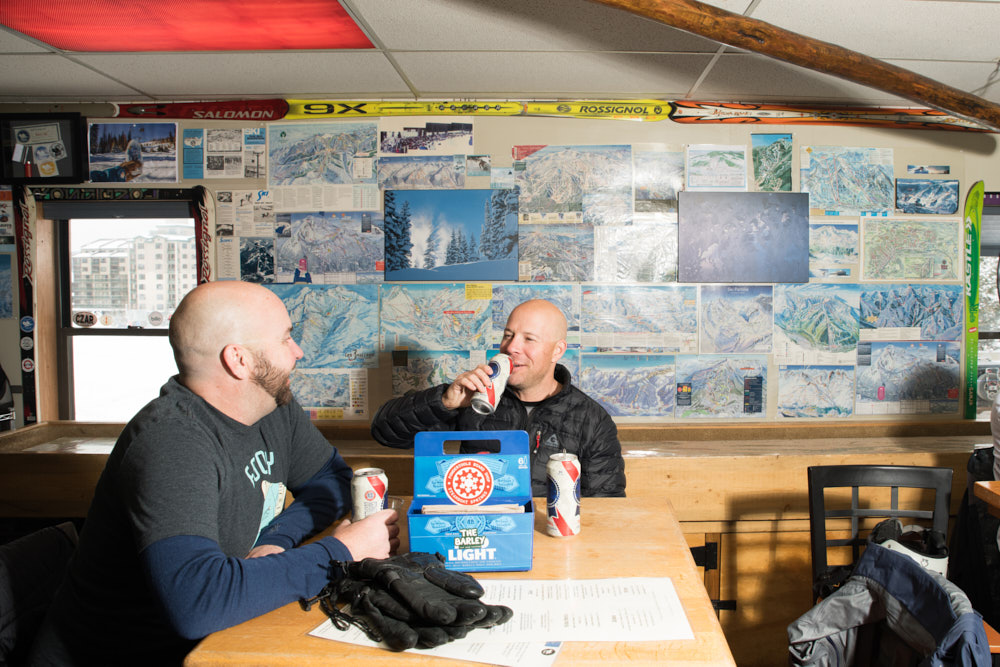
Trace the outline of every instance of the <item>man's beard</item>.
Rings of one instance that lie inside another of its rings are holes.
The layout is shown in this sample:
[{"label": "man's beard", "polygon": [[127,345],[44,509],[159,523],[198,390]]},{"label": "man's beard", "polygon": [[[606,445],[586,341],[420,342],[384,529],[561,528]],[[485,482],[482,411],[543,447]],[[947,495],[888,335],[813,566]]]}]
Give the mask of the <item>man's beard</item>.
[{"label": "man's beard", "polygon": [[279,370],[265,358],[263,354],[254,352],[255,364],[257,368],[252,378],[253,382],[274,398],[277,406],[287,405],[293,397],[288,380],[290,375]]}]

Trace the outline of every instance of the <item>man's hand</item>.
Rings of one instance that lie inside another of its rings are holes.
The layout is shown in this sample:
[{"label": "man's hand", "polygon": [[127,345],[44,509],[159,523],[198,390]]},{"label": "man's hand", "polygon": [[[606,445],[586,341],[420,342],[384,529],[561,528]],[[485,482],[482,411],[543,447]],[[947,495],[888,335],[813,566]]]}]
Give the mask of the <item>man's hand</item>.
[{"label": "man's hand", "polygon": [[492,384],[490,377],[491,368],[487,365],[481,364],[474,369],[458,375],[451,385],[446,389],[442,396],[442,402],[445,408],[453,410],[470,406],[472,397],[477,392],[485,392]]},{"label": "man's hand", "polygon": [[284,548],[274,545],[264,544],[253,548],[246,557],[247,559],[260,557],[280,553],[284,551]]},{"label": "man's hand", "polygon": [[399,539],[398,514],[394,509],[386,509],[378,512],[358,522],[353,522],[345,519],[334,531],[333,536],[342,542],[349,550],[354,560],[360,560],[366,558],[373,558],[380,559],[389,557],[397,551],[400,543]]}]

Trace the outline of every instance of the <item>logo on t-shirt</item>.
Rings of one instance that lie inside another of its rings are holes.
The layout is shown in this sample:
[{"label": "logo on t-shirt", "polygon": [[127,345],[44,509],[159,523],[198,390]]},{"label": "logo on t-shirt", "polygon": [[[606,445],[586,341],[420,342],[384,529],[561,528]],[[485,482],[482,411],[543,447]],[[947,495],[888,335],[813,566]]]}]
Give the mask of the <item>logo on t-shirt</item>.
[{"label": "logo on t-shirt", "polygon": [[274,453],[258,450],[252,457],[249,465],[245,467],[245,473],[253,485],[256,486],[257,482],[261,480],[264,475],[270,474],[274,461]]},{"label": "logo on t-shirt", "polygon": [[261,532],[274,518],[280,514],[284,507],[286,492],[286,488],[284,484],[280,482],[276,483],[265,480],[261,482],[261,491],[263,495],[263,504],[260,523],[258,529],[257,538],[259,538]]}]

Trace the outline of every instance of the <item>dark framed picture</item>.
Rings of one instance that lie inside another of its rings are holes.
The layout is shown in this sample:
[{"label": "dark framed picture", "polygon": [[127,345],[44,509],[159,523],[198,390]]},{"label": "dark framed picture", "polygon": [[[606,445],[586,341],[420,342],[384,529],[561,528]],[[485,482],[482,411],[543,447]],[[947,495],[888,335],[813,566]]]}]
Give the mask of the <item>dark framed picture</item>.
[{"label": "dark framed picture", "polygon": [[0,114],[0,184],[61,184],[80,183],[86,180],[84,172],[86,164],[85,127],[83,117],[77,113],[27,113],[23,114]]}]

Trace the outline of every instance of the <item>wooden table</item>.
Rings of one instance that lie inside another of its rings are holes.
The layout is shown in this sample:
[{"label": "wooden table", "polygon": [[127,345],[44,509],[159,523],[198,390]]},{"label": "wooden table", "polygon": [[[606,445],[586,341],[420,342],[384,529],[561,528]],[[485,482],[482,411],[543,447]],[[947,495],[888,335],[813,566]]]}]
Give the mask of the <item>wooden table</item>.
[{"label": "wooden table", "polygon": [[[736,665],[670,504],[665,500],[653,507],[648,502],[627,498],[585,498],[582,502],[582,533],[571,538],[552,538],[545,533],[545,500],[535,499],[536,514],[533,569],[527,572],[485,573],[474,575],[481,579],[586,579],[645,576],[670,577],[681,601],[695,636],[693,640],[646,642],[568,642],[563,645],[556,664],[661,663],[675,665]],[[290,604],[263,616],[209,636],[187,657],[187,667],[226,665],[252,666],[353,664],[361,661],[384,662],[396,665],[428,665],[437,659],[410,653],[397,653],[306,636],[326,618],[317,606],[305,613],[297,604]]]},{"label": "wooden table", "polygon": [[982,500],[987,504],[989,512],[995,516],[1000,517],[1000,481],[979,481],[974,483],[974,493],[976,497]]}]

